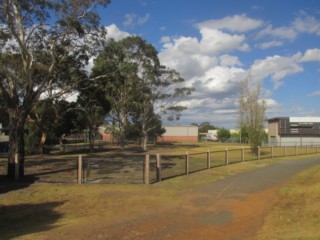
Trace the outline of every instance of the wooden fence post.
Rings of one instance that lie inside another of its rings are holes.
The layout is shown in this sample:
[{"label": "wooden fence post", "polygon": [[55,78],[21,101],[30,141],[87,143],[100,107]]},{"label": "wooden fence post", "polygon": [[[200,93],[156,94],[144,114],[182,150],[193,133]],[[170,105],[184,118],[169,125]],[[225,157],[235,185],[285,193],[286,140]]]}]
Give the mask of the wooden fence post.
[{"label": "wooden fence post", "polygon": [[86,166],[86,179],[87,181],[90,177],[91,169],[90,158],[87,158],[86,163],[87,161]]},{"label": "wooden fence post", "polygon": [[209,149],[207,152],[207,168],[210,169],[211,167],[211,154]]},{"label": "wooden fence post", "polygon": [[157,181],[160,182],[161,180],[161,156],[158,152],[157,157]]},{"label": "wooden fence post", "polygon": [[19,181],[19,157],[17,153],[15,155],[14,166],[15,164],[15,181]]},{"label": "wooden fence post", "polygon": [[78,162],[78,184],[82,184],[82,176],[83,166],[82,155],[79,155]]},{"label": "wooden fence post", "polygon": [[149,184],[150,167],[150,155],[146,155],[145,157],[145,161],[144,174],[144,182],[145,184]]},{"label": "wooden fence post", "polygon": [[225,152],[225,164],[228,165],[229,163],[228,149],[226,147]]},{"label": "wooden fence post", "polygon": [[185,172],[188,176],[189,172],[189,154],[190,153],[186,152],[185,161]]},{"label": "wooden fence post", "polygon": [[286,158],[287,154],[287,148],[288,147],[284,146],[284,155]]},{"label": "wooden fence post", "polygon": [[244,154],[244,147],[242,147],[241,152],[241,159],[243,163],[245,161]]},{"label": "wooden fence post", "polygon": [[260,146],[258,146],[258,160],[260,160],[260,156],[261,152]]}]

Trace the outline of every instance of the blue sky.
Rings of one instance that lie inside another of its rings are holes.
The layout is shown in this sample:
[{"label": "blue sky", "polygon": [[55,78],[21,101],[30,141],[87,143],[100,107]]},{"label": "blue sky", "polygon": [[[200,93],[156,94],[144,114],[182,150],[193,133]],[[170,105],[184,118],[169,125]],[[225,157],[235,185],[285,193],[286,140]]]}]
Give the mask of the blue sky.
[{"label": "blue sky", "polygon": [[184,77],[186,86],[195,87],[195,92],[181,103],[189,108],[183,114],[179,124],[199,123],[207,121],[219,127],[235,128],[237,120],[237,99],[239,92],[239,83],[250,73],[254,81],[261,81],[263,86],[263,97],[267,103],[267,117],[284,116],[320,116],[320,109],[318,105],[320,98],[320,0],[295,0],[285,1],[273,0],[249,1],[181,0],[114,0],[107,8],[100,11],[101,22],[108,30],[108,37],[118,39],[131,35],[138,35],[156,47],[162,64],[175,69]]}]

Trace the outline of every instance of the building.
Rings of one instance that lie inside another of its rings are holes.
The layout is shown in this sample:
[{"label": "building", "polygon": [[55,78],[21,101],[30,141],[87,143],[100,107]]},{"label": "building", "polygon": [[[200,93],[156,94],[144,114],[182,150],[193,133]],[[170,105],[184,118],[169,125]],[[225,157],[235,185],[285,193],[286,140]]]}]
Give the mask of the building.
[{"label": "building", "polygon": [[166,131],[163,135],[157,138],[157,142],[198,142],[198,126],[190,125],[186,126],[182,126],[178,125],[179,126],[162,126]]},{"label": "building", "polygon": [[268,136],[269,144],[275,146],[300,146],[313,145],[320,144],[320,117],[276,117],[274,118],[268,119]]}]

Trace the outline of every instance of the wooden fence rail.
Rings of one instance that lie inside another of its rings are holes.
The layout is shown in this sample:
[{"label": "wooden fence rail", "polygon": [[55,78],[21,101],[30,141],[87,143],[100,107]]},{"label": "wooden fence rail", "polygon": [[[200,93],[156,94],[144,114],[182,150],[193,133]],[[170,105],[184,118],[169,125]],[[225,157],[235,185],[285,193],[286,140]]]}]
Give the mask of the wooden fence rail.
[{"label": "wooden fence rail", "polygon": [[[156,174],[157,172],[156,182],[159,182],[167,178],[184,175],[180,173],[174,173],[168,177],[163,175],[163,173],[169,170],[162,166],[163,164],[163,158],[178,158],[184,156],[185,161],[180,161],[179,164],[176,162],[171,165],[175,165],[170,169],[173,173],[172,168],[184,168],[184,174],[187,175],[191,173],[190,169],[191,165],[190,161],[190,157],[197,155],[204,154],[206,157],[203,159],[206,163],[206,168],[202,169],[211,169],[211,168],[223,165],[228,165],[232,163],[236,163],[248,161],[265,159],[279,157],[284,157],[302,155],[315,154],[319,153],[318,146],[313,146],[297,147],[299,146],[289,147],[285,146],[281,147],[258,147],[254,153],[256,154],[253,155],[249,153],[245,154],[245,148],[237,149],[230,150],[226,148],[224,151],[209,151],[202,153],[191,153],[191,154],[187,152],[183,155],[161,155],[159,152],[156,156],[157,161],[156,166]],[[150,171],[152,171],[150,164],[150,155],[146,155],[144,170],[144,184],[150,184]],[[223,154],[223,160],[220,156],[220,162],[224,162],[221,164],[216,166],[212,163],[216,160],[214,156],[220,155]],[[237,161],[232,161],[232,159],[240,159]]]}]

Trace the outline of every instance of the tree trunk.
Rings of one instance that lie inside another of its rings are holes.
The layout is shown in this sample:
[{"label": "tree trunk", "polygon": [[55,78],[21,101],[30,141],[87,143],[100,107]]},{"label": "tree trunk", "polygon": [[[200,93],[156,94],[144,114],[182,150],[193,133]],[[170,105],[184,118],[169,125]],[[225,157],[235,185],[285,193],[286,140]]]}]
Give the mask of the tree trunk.
[{"label": "tree trunk", "polygon": [[44,152],[44,147],[47,137],[47,132],[46,131],[42,131],[42,134],[40,142],[40,149],[42,155]]},{"label": "tree trunk", "polygon": [[59,146],[60,152],[65,153],[65,146],[64,139],[65,135],[64,133],[61,137],[60,135],[59,142]]},{"label": "tree trunk", "polygon": [[90,152],[92,153],[94,149],[94,130],[91,128],[89,128],[89,140]]},{"label": "tree trunk", "polygon": [[145,131],[143,131],[143,143],[142,141],[143,146],[142,146],[144,151],[147,151],[147,147],[148,137],[148,133]]},{"label": "tree trunk", "polygon": [[24,113],[20,113],[19,111],[10,109],[9,112],[9,119],[10,121],[9,126],[10,130],[9,135],[9,145],[8,160],[8,164],[7,175],[9,179],[14,180],[15,178],[15,154],[18,154],[19,172],[19,179],[23,178],[24,176],[24,132],[25,118],[26,118]]},{"label": "tree trunk", "polygon": [[144,151],[147,151],[148,133],[147,129],[146,131],[146,126],[145,121],[143,121],[142,126],[142,132],[143,138],[142,145],[143,143],[142,147]]}]

